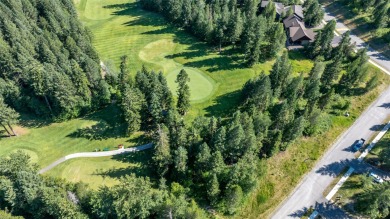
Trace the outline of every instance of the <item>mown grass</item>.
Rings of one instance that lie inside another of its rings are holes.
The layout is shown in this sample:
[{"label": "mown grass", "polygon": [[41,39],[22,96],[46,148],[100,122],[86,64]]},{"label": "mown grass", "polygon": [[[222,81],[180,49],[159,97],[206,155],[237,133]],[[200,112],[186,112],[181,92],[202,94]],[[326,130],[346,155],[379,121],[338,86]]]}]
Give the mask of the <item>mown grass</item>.
[{"label": "mown grass", "polygon": [[117,149],[117,145],[122,144],[128,147],[144,143],[140,132],[131,137],[124,135],[124,128],[121,122],[119,109],[113,105],[103,110],[81,118],[59,123],[48,124],[35,118],[22,117],[21,127],[16,129],[20,136],[8,138],[6,137],[0,139],[0,157],[21,149],[26,152],[32,157],[32,161],[37,163],[40,167],[44,167],[64,156],[72,153],[81,152],[87,152],[107,148],[111,150]]},{"label": "mown grass", "polygon": [[[214,47],[200,41],[184,31],[168,23],[161,15],[141,9],[134,0],[75,0],[81,19],[94,35],[94,45],[103,61],[110,61],[119,67],[121,56],[125,55],[129,56],[129,67],[132,74],[141,69],[142,65],[157,71],[163,71],[165,75],[182,67],[199,71],[205,75],[207,79],[212,81],[214,86],[212,92],[208,91],[211,95],[203,95],[199,98],[195,97],[190,111],[187,115],[187,120],[192,121],[197,115],[207,115],[228,116],[240,100],[238,91],[246,81],[262,71],[269,72],[274,61],[269,61],[258,64],[251,68],[246,67],[242,62],[242,58],[237,56],[231,47],[225,48],[221,55]],[[299,56],[297,52],[292,52],[291,56],[294,71],[308,73],[312,66],[312,62]]]},{"label": "mown grass", "polygon": [[63,178],[71,182],[83,182],[89,184],[92,189],[96,189],[100,186],[112,186],[118,184],[121,177],[133,173],[139,176],[150,176],[152,169],[149,165],[148,161],[150,160],[152,153],[152,149],[131,154],[111,156],[112,157],[90,158],[80,158],[67,161],[54,168],[45,174],[45,175]]}]

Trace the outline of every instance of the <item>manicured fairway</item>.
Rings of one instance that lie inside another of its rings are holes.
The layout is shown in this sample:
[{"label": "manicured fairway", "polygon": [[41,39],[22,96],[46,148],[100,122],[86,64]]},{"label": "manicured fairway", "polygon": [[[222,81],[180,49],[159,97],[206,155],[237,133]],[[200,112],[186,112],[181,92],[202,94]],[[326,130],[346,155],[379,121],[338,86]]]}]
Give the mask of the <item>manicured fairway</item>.
[{"label": "manicured fairway", "polygon": [[28,128],[28,132],[23,133],[17,129],[21,135],[17,137],[5,138],[0,139],[0,157],[20,149],[30,155],[32,162],[36,162],[41,167],[46,166],[63,156],[77,152],[91,152],[95,149],[102,149],[107,148],[111,150],[117,149],[117,144],[123,144],[127,147],[142,144],[142,140],[138,139],[139,135],[135,135],[130,138],[124,135],[124,127],[119,122],[119,118],[120,112],[118,108],[114,107],[109,107],[104,110],[82,118],[60,123],[55,123],[48,125],[27,119],[21,124]]},{"label": "manicured fairway", "polygon": [[[190,80],[189,84],[191,95],[190,100],[200,102],[207,99],[209,97],[210,97],[213,92],[215,83],[212,79],[198,70],[193,68],[184,68],[184,69],[187,73],[189,76]],[[177,76],[181,70],[183,68],[179,68],[171,72],[166,76],[167,78],[168,85],[172,90],[176,95],[177,87],[177,83],[175,83]]]},{"label": "manicured fairway", "polygon": [[170,40],[164,39],[150,43],[143,48],[139,53],[139,57],[145,62],[154,64],[160,67],[166,74],[168,85],[173,93],[176,94],[177,90],[177,84],[175,81],[177,76],[181,69],[185,69],[189,76],[190,80],[189,84],[191,95],[191,101],[196,102],[202,102],[210,98],[213,93],[215,89],[215,83],[213,79],[206,74],[196,68],[186,67],[172,59],[166,58],[175,50],[176,44]]},{"label": "manicured fairway", "polygon": [[120,155],[111,157],[91,158],[80,158],[66,161],[48,172],[45,175],[63,178],[71,182],[77,182],[81,181],[90,185],[92,189],[97,189],[98,187],[103,185],[110,186],[117,184],[120,178],[121,177],[127,174],[133,173],[139,176],[143,176],[150,175],[151,168],[149,167],[147,162],[150,158],[152,151],[143,151],[132,154]]},{"label": "manicured fairway", "polygon": [[[199,115],[213,115],[224,116],[229,114],[240,101],[239,90],[247,80],[263,71],[268,73],[272,67],[273,61],[258,64],[251,68],[247,68],[241,61],[241,57],[231,54],[237,54],[227,47],[220,56],[217,49],[198,40],[186,32],[168,24],[163,17],[158,14],[142,10],[137,4],[135,0],[74,0],[82,21],[92,32],[94,36],[94,44],[101,58],[105,63],[110,61],[119,66],[121,56],[125,55],[129,56],[129,67],[133,75],[144,65],[148,68],[157,71],[161,71],[169,77],[169,83],[174,93],[175,91],[172,72],[180,68],[191,69],[198,72],[190,84],[192,100],[192,107],[186,117],[187,122]],[[291,55],[294,72],[308,73],[312,66],[312,61]]]}]

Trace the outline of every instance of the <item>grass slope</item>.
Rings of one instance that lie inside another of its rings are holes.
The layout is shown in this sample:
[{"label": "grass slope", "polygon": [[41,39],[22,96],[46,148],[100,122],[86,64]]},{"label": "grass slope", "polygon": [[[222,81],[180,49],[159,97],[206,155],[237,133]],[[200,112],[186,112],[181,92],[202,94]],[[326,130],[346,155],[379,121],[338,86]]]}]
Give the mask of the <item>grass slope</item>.
[{"label": "grass slope", "polygon": [[143,143],[139,133],[130,138],[123,135],[124,131],[124,127],[120,124],[119,111],[117,107],[111,106],[101,111],[85,117],[60,123],[46,124],[31,118],[27,118],[23,117],[22,126],[29,131],[24,133],[17,137],[7,138],[0,138],[0,157],[21,149],[32,156],[32,161],[36,162],[41,167],[46,166],[63,156],[73,153],[80,152],[92,151],[96,148],[100,149],[109,148],[110,150],[117,149],[117,144],[123,144],[128,147]]}]

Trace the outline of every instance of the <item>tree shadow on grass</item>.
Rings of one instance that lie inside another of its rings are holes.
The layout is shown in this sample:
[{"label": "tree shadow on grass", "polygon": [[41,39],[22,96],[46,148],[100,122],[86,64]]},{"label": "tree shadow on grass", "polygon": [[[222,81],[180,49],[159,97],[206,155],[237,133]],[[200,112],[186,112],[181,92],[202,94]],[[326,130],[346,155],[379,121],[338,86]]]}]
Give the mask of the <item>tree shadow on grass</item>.
[{"label": "tree shadow on grass", "polygon": [[[130,16],[134,19],[125,23],[124,24],[124,25],[131,26],[135,25],[148,26],[162,26],[166,23],[165,19],[161,16],[155,13],[143,10],[138,4],[137,2],[132,2],[134,3],[113,4],[104,6],[103,8],[108,9],[115,9],[117,10],[112,13],[112,15],[121,16]],[[146,13],[155,14],[155,16],[145,16]]]},{"label": "tree shadow on grass", "polygon": [[[164,17],[159,14],[141,9],[137,3],[125,3],[127,4],[106,5],[105,8],[112,9],[119,9],[112,14],[122,16],[128,16],[133,19],[123,24],[129,26],[147,26],[162,27],[155,30],[150,30],[141,34],[149,35],[172,34],[173,36],[173,42],[183,45],[188,45],[187,51],[171,55],[165,57],[170,59],[181,58],[188,60],[204,57],[210,55],[213,51],[213,47],[214,47],[214,52],[216,52],[215,46],[212,46],[206,43],[201,41],[181,28],[176,27],[168,22]],[[198,68],[206,68],[207,71],[212,72],[224,70],[233,70],[231,69],[246,67],[241,61],[239,57],[229,56],[232,54],[237,54],[237,51],[230,49],[225,49],[220,56],[215,56],[211,58],[187,62],[184,66]]]},{"label": "tree shadow on grass", "polygon": [[228,93],[222,95],[215,98],[216,103],[210,106],[205,109],[206,113],[206,116],[213,116],[217,115],[220,117],[225,117],[230,116],[238,109],[235,107],[233,107],[238,105],[240,101],[241,93],[240,91],[236,91]]},{"label": "tree shadow on grass", "polygon": [[153,149],[148,149],[148,150],[131,153],[122,154],[113,156],[112,159],[123,163],[133,164],[128,167],[117,168],[113,168],[106,170],[97,170],[93,175],[99,175],[103,177],[117,178],[118,179],[127,175],[134,174],[138,177],[149,177],[155,180],[155,176],[153,174],[153,167],[151,161],[153,154]]},{"label": "tree shadow on grass", "polygon": [[117,138],[126,137],[126,128],[123,122],[122,122],[120,109],[115,105],[111,105],[102,110],[86,116],[81,119],[96,121],[96,124],[89,127],[81,128],[70,134],[66,137],[77,138],[85,138],[91,140],[102,140],[110,138]]},{"label": "tree shadow on grass", "polygon": [[52,123],[53,121],[52,119],[46,118],[40,118],[40,117],[25,113],[21,113],[20,116],[19,125],[23,126],[21,127],[32,128],[40,128],[48,125]]},{"label": "tree shadow on grass", "polygon": [[243,63],[237,62],[236,62],[229,57],[222,55],[220,56],[214,57],[197,61],[192,61],[185,64],[187,66],[197,68],[204,68],[209,72],[214,72],[228,70],[232,70],[246,67]]}]

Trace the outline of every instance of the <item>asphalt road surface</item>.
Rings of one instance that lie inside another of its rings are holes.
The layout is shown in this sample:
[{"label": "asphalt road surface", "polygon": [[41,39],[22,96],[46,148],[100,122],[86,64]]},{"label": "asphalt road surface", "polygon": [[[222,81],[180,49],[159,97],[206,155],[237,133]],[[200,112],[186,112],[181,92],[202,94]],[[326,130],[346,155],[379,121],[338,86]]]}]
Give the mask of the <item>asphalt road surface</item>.
[{"label": "asphalt road surface", "polygon": [[[388,72],[389,75],[390,73],[390,59],[384,56],[370,47],[369,46],[367,54],[370,56],[370,62],[383,70]],[[348,31],[348,27],[343,24],[342,22],[337,21],[337,18],[331,14],[326,11],[326,7],[325,9],[324,7],[325,11],[324,21],[327,22],[331,20],[336,19],[337,23],[336,24],[336,31],[340,34],[342,34]],[[355,35],[352,30],[351,34],[350,35],[351,39],[351,43],[356,45],[356,48],[359,49],[366,47],[367,45],[364,41]]]},{"label": "asphalt road surface", "polygon": [[[271,218],[276,219],[295,218],[299,218],[312,206],[321,214],[328,218],[348,218],[342,211],[333,205],[327,202],[323,195],[324,191],[336,177],[355,157],[350,147],[356,140],[361,138],[370,139],[378,129],[378,126],[384,124],[390,115],[390,87],[388,87],[376,101],[372,104],[366,110],[345,133],[342,134],[336,142],[325,154],[315,166],[302,180],[292,193],[278,208],[274,213]],[[388,74],[390,74],[390,60],[369,47],[368,55],[370,56],[370,62],[380,68]],[[358,49],[366,46],[366,44],[352,32],[351,35],[351,41],[356,44]],[[348,30],[344,24],[337,22],[336,31],[342,34]],[[336,18],[327,12],[325,16],[325,21],[329,21]]]},{"label": "asphalt road surface", "polygon": [[[290,196],[281,204],[272,217],[276,219],[293,218],[299,218],[310,206],[323,205],[327,204],[323,194],[324,191],[341,171],[355,158],[351,145],[358,139],[362,138],[369,139],[373,136],[378,129],[379,126],[386,122],[386,120],[390,114],[390,86],[356,121],[346,132],[342,134],[336,142],[326,153],[310,172],[306,175]],[[341,216],[331,218],[344,218]],[[322,213],[320,209],[320,214]]]}]

